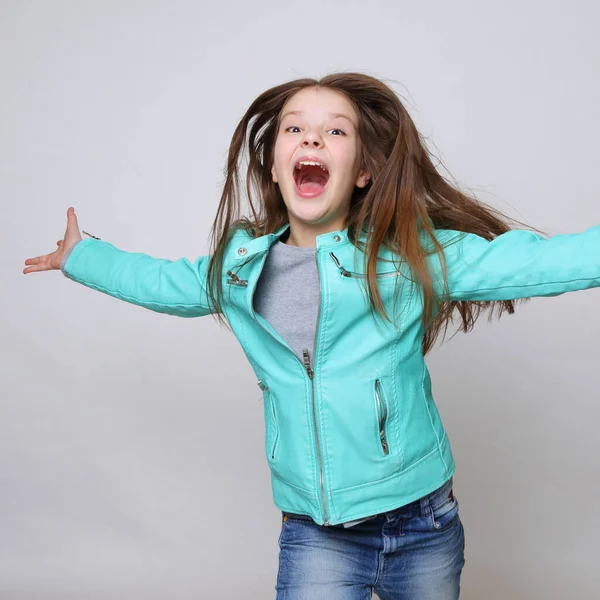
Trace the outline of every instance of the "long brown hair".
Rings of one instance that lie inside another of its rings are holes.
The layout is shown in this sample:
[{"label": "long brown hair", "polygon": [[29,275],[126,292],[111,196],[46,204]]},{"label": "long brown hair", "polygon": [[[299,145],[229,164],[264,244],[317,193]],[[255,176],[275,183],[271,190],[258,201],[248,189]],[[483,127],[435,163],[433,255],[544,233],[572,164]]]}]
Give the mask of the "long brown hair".
[{"label": "long brown hair", "polygon": [[[365,283],[371,309],[387,321],[392,322],[383,304],[376,279],[377,259],[381,246],[391,250],[410,267],[410,280],[421,284],[423,296],[423,355],[432,348],[442,328],[445,336],[450,321],[459,318],[459,331],[469,332],[483,309],[490,309],[489,320],[496,311],[499,318],[504,311],[514,313],[514,301],[449,301],[443,248],[435,237],[433,229],[449,229],[476,234],[489,240],[511,229],[511,224],[523,225],[448,182],[435,168],[426,145],[407,111],[394,91],[379,79],[357,72],[331,73],[319,79],[301,78],[268,89],[254,100],[236,127],[231,142],[225,171],[226,179],[211,233],[211,257],[208,270],[208,292],[218,320],[224,323],[221,312],[223,294],[222,273],[224,251],[235,230],[240,226],[258,237],[275,231],[287,222],[288,215],[279,187],[270,177],[281,112],[287,100],[306,87],[325,88],[344,93],[356,110],[359,118],[358,134],[362,143],[362,164],[371,174],[370,182],[363,188],[355,187],[346,224],[350,242],[364,250]],[[424,233],[430,237],[443,269],[444,293],[436,296],[420,236]],[[247,142],[246,194],[250,215],[244,216],[241,209],[240,163],[244,157]],[[366,234],[366,242],[359,242],[360,233]]]}]

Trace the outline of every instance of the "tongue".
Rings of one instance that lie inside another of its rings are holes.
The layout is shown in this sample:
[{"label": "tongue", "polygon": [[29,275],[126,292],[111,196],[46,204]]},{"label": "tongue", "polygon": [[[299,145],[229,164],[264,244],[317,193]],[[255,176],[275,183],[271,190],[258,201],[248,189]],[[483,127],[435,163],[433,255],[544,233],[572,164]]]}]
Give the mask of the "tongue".
[{"label": "tongue", "polygon": [[319,192],[323,190],[325,186],[324,182],[318,181],[304,181],[298,186],[300,191],[304,193],[314,193]]},{"label": "tongue", "polygon": [[320,167],[314,166],[303,166],[300,172],[295,172],[298,188],[303,193],[312,194],[321,193],[325,187],[329,178],[329,176],[322,171]]}]

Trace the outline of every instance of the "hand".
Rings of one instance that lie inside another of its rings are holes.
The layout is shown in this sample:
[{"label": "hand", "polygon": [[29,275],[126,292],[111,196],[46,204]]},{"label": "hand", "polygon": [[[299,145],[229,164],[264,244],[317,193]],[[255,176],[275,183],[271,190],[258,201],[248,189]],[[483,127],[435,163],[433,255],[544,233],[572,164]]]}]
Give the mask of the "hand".
[{"label": "hand", "polygon": [[22,271],[25,274],[31,272],[54,270],[60,269],[60,262],[66,252],[82,239],[79,229],[76,215],[73,207],[70,207],[67,212],[67,226],[63,240],[56,241],[58,248],[53,252],[49,254],[32,258],[25,259],[25,265],[32,265]]}]

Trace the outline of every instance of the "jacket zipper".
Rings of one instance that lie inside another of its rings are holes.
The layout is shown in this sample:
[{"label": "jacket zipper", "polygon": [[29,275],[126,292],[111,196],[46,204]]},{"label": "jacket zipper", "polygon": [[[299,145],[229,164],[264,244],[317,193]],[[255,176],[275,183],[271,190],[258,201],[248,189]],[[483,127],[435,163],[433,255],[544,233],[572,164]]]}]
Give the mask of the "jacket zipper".
[{"label": "jacket zipper", "polygon": [[389,447],[386,436],[385,429],[385,425],[387,417],[387,406],[381,392],[381,384],[378,378],[375,382],[375,396],[377,404],[379,436],[382,449],[385,455],[389,455]]},{"label": "jacket zipper", "polygon": [[[310,365],[308,349],[303,349],[304,362],[308,375],[311,380],[312,394],[312,405],[313,419],[315,431],[315,439],[316,443],[319,468],[321,494],[324,512],[324,525],[327,526],[328,522],[325,496],[324,489],[324,483],[322,462],[317,424],[315,404],[314,381],[314,372]],[[313,363],[314,361],[314,349],[313,351]],[[316,340],[316,334],[315,336],[315,342]]]},{"label": "jacket zipper", "polygon": [[[312,407],[316,446],[319,468],[320,484],[324,515],[324,525],[328,527],[328,519],[326,499],[324,487],[324,481],[323,468],[317,422],[315,399],[314,378],[314,371],[310,366],[310,361],[308,353],[308,349],[303,349],[304,362],[311,382],[312,394]],[[316,268],[319,281],[319,298],[316,328],[313,345],[313,364],[316,368],[316,353],[320,316],[322,299],[321,278],[319,269],[317,248],[315,254]]]},{"label": "jacket zipper", "polygon": [[[367,275],[346,270],[341,264],[333,252],[328,253],[334,261],[336,265],[340,270],[343,276],[347,277],[358,278],[366,278]],[[375,276],[378,278],[396,276],[402,273],[401,271],[395,271],[393,272],[380,273]]]},{"label": "jacket zipper", "polygon": [[[314,396],[314,371],[310,367],[310,363],[308,360],[308,349],[303,349],[304,364],[300,360],[294,351],[290,349],[293,355],[307,372],[308,376],[311,380],[312,394],[312,407],[316,446],[319,469],[321,494],[324,514],[324,525],[329,526],[325,497],[323,471],[316,415]],[[250,307],[251,313],[256,321],[266,332],[278,342],[282,342],[276,337],[257,319],[253,304],[253,298],[250,298]],[[313,348],[313,361],[314,361],[319,323],[321,299],[320,297],[318,308],[317,323]],[[317,272],[319,276],[319,290],[321,295],[321,282],[319,270],[317,253],[315,250],[315,257],[317,265]],[[259,279],[266,261],[266,255],[262,261],[258,273],[257,280]]]}]

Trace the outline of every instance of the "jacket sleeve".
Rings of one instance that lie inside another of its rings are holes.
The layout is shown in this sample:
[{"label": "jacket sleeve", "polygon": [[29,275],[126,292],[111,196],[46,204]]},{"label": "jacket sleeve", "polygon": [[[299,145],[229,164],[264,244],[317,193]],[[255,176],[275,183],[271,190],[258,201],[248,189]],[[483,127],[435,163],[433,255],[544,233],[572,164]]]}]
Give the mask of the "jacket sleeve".
[{"label": "jacket sleeve", "polygon": [[154,258],[145,254],[127,252],[119,249],[107,242],[94,238],[87,238],[79,241],[61,261],[61,269],[65,276],[74,281],[122,300],[159,312],[182,317],[196,317],[203,316],[216,312],[209,302],[206,284],[209,256],[201,256],[194,263],[183,257],[175,261]]},{"label": "jacket sleeve", "polygon": [[[580,233],[560,234],[547,238],[529,230],[511,230],[489,241],[477,235],[451,230],[435,230],[436,237],[443,247],[447,264],[450,301],[485,301],[508,300],[540,296],[555,296],[568,292],[600,286],[600,224]],[[441,266],[437,255],[431,254],[429,258],[433,266],[434,289],[439,294],[442,290]]]}]

